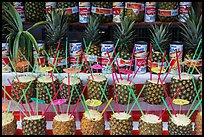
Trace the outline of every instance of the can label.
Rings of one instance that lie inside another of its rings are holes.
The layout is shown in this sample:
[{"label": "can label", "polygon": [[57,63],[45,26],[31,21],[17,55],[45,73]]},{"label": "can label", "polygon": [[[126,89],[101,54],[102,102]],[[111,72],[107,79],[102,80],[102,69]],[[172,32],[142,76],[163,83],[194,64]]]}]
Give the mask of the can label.
[{"label": "can label", "polygon": [[132,11],[137,15],[140,13],[138,12],[144,11],[144,4],[132,2],[126,2],[125,4],[125,8],[128,9],[134,10]]},{"label": "can label", "polygon": [[[71,14],[78,13],[79,12],[78,7],[79,6],[75,6],[75,7],[66,8],[64,9],[66,14]],[[61,12],[64,10],[60,8]]]},{"label": "can label", "polygon": [[112,67],[110,67],[111,63],[111,62],[113,59],[112,57],[110,61],[109,58],[103,57],[101,59],[102,63],[101,64],[103,68],[102,69],[102,73],[107,73],[108,74],[112,73]]},{"label": "can label", "polygon": [[[151,62],[149,59],[148,62],[148,67],[153,67],[151,68],[156,67],[160,69],[162,65],[162,62]],[[165,67],[169,64],[166,62],[163,63],[163,68],[167,68]]]},{"label": "can label", "polygon": [[66,59],[64,59],[61,57],[60,57],[56,60],[55,58],[55,62],[54,62],[54,58],[48,58],[48,64],[51,66],[55,65],[53,63],[56,63],[56,66],[61,66],[66,65]]},{"label": "can label", "polygon": [[92,62],[100,63],[101,61],[100,62],[100,57],[92,55],[85,55],[85,56],[87,60],[87,61]]},{"label": "can label", "polygon": [[120,14],[121,14],[123,8],[124,8],[123,4],[125,3],[123,2],[113,2],[113,22],[120,23],[120,18],[121,18]]},{"label": "can label", "polygon": [[184,6],[191,6],[192,4],[192,2],[180,2],[179,5]]},{"label": "can label", "polygon": [[[170,44],[170,50],[169,54],[170,58],[176,58],[176,51],[177,49],[177,54],[180,54],[178,53],[183,52],[183,44],[177,45],[179,44]],[[182,53],[177,57],[182,58]]]},{"label": "can label", "polygon": [[145,7],[145,16],[144,21],[147,22],[155,22],[156,16],[156,7],[154,6],[147,6],[149,7]]},{"label": "can label", "polygon": [[186,19],[185,14],[188,18],[189,17],[188,12],[190,10],[191,6],[179,6],[179,19],[181,22],[185,22],[185,17]]},{"label": "can label", "polygon": [[156,2],[147,2],[146,1],[145,6],[155,6],[156,4]]},{"label": "can label", "polygon": [[79,2],[79,22],[82,23],[88,23],[88,21],[90,13],[90,2]]},{"label": "can label", "polygon": [[56,2],[46,2],[46,11],[50,13],[51,7],[54,9],[55,7],[56,9]]},{"label": "can label", "polygon": [[[146,58],[137,58],[135,59],[135,73],[138,70],[138,72],[139,74],[146,73],[146,69],[147,69],[147,61],[146,61]],[[138,70],[138,68],[140,69]],[[140,68],[139,67],[140,67]]]},{"label": "can label", "polygon": [[119,67],[130,66],[133,66],[133,64],[131,65],[131,60],[126,60],[121,58],[117,58],[118,64],[116,63]]},{"label": "can label", "polygon": [[76,42],[78,43],[69,43],[69,52],[70,56],[75,56],[73,57],[77,56],[81,56],[82,52],[81,54],[82,43],[80,42]]},{"label": "can label", "polygon": [[92,6],[91,11],[93,13],[100,14],[104,14],[105,16],[110,15],[112,15],[112,8],[101,8]]},{"label": "can label", "polygon": [[177,16],[178,14],[178,9],[172,10],[168,10],[158,9],[158,15],[161,16],[171,17],[172,16]]},{"label": "can label", "polygon": [[135,44],[134,55],[135,57],[140,58],[144,58],[146,56],[147,50],[147,44]]},{"label": "can label", "polygon": [[70,56],[69,59],[70,64],[70,68],[76,68],[77,64],[80,65],[82,61],[82,57],[80,56]]},{"label": "can label", "polygon": [[[178,59],[175,58],[171,59],[170,66],[172,66],[170,73],[173,74],[178,74],[178,69],[177,60]],[[178,61],[181,62],[182,62],[182,58],[179,58]],[[181,64],[180,67],[181,68]],[[181,73],[181,69],[180,70]]]}]

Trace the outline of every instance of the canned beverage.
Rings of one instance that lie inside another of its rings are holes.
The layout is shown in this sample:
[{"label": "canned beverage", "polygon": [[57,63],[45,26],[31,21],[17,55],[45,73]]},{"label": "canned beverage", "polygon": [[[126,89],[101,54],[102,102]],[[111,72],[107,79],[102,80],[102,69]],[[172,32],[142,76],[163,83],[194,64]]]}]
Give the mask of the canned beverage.
[{"label": "canned beverage", "polygon": [[120,23],[121,15],[123,11],[122,11],[124,7],[124,2],[113,2],[113,22]]},{"label": "canned beverage", "polygon": [[69,42],[69,56],[70,54],[69,58],[70,62],[70,67],[72,68],[76,68],[77,61],[78,59],[78,64],[81,64],[81,58],[82,60],[81,56],[82,54],[81,50],[82,46],[82,42],[81,42],[77,40],[73,40]]},{"label": "canned beverage", "polygon": [[189,17],[188,13],[189,9],[190,11],[191,5],[180,5],[179,8],[179,14],[178,18],[179,16],[179,21],[184,22],[185,22],[185,17],[186,19],[185,14],[188,18]]},{"label": "canned beverage", "polygon": [[147,50],[147,42],[143,41],[139,41],[135,43],[134,48],[135,48],[134,51],[134,56],[137,58],[144,58],[146,56]]},{"label": "canned beverage", "polygon": [[[138,74],[143,74],[143,73],[146,73],[147,70],[147,61],[146,61],[146,58],[135,58],[135,72],[138,70]],[[138,68],[139,68],[139,71]],[[139,68],[140,67],[140,68]]]},{"label": "canned beverage", "polygon": [[155,22],[156,16],[156,2],[146,2],[145,7],[145,13],[144,22]]},{"label": "canned beverage", "polygon": [[[109,54],[111,58],[111,54],[112,55],[114,48],[114,42],[110,41],[104,41],[101,45],[101,61],[103,69],[102,70],[103,73],[110,73],[112,72],[111,68],[109,69],[106,67],[108,66],[112,63],[111,62],[108,57],[108,55]],[[108,52],[108,53],[107,55],[107,50]]]},{"label": "canned beverage", "polygon": [[[169,65],[173,65],[172,69],[171,69],[170,73],[174,74],[178,74],[178,67],[176,61],[177,61],[176,58],[176,51],[177,49],[177,53],[178,55],[181,51],[182,53],[177,57],[179,58],[179,62],[182,62],[182,58],[183,48],[183,43],[179,41],[173,41],[170,45],[170,49],[169,56],[171,59],[171,64]],[[174,62],[174,66],[173,64]]]},{"label": "canned beverage", "polygon": [[46,2],[46,11],[49,12],[50,12],[51,8],[55,9],[56,7],[56,2]]},{"label": "canned beverage", "polygon": [[22,22],[25,22],[25,13],[24,6],[23,2],[13,2],[14,6],[14,7],[18,12],[21,18]]},{"label": "canned beverage", "polygon": [[88,23],[89,18],[90,14],[90,2],[79,2],[79,22],[82,23]]},{"label": "canned beverage", "polygon": [[191,6],[192,4],[192,2],[180,2],[179,5],[182,6]]}]

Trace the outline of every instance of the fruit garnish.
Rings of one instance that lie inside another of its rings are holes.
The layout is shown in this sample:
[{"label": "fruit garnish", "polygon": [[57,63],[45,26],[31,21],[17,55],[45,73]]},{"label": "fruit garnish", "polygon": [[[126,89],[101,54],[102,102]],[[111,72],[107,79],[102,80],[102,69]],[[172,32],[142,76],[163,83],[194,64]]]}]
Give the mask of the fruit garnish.
[{"label": "fruit garnish", "polygon": [[94,64],[96,65],[91,66],[91,68],[96,69],[102,69],[104,68],[100,65],[98,64]]},{"label": "fruit garnish", "polygon": [[8,104],[6,103],[2,103],[2,111],[7,111],[8,107]]},{"label": "fruit garnish", "polygon": [[80,72],[80,69],[78,68],[67,68],[62,70],[64,71],[64,72],[72,74]]},{"label": "fruit garnish", "polygon": [[90,99],[92,100],[89,99],[84,102],[89,106],[94,107],[100,106],[102,103],[100,100]]},{"label": "fruit garnish", "polygon": [[176,104],[177,105],[185,105],[189,104],[189,101],[188,100],[180,99],[174,99],[172,103]]},{"label": "fruit garnish", "polygon": [[[152,69],[152,72],[159,74],[157,73],[160,73],[160,68],[156,67],[152,67],[151,71]],[[162,69],[161,73],[165,73],[166,71],[166,69],[162,68]]]},{"label": "fruit garnish", "polygon": [[66,103],[67,99],[56,99],[58,100],[54,100],[53,103],[53,104],[58,105],[65,103]]},{"label": "fruit garnish", "polygon": [[25,67],[29,65],[30,63],[27,61],[21,61],[23,62],[18,62],[16,66],[19,67]]},{"label": "fruit garnish", "polygon": [[43,67],[38,70],[41,72],[49,72],[53,70],[53,68],[51,67]]}]

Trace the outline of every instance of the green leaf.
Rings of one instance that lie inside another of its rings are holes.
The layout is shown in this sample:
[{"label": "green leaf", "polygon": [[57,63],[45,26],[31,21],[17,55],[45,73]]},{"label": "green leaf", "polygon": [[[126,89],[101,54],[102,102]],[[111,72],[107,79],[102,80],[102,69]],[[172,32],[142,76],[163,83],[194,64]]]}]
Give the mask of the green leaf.
[{"label": "green leaf", "polygon": [[41,21],[36,23],[31,27],[29,28],[25,31],[29,31],[34,28],[40,25],[42,25],[48,23],[47,21]]},{"label": "green leaf", "polygon": [[13,46],[14,44],[13,48],[14,46],[13,51],[13,55],[14,59],[13,57],[15,63],[17,63],[17,59],[19,44],[19,40],[22,33],[23,32],[18,32],[18,33],[15,38],[14,42]]},{"label": "green leaf", "polygon": [[37,42],[31,33],[27,31],[23,31],[27,36],[31,42],[31,43],[33,43],[29,45],[30,46],[32,47],[32,45],[33,44],[34,47],[38,54],[39,51]]}]

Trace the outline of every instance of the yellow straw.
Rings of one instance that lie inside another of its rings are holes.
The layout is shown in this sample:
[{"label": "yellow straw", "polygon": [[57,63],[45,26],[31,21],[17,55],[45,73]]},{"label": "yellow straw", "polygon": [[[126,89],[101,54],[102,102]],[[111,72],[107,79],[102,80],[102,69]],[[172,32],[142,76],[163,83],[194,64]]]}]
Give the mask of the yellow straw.
[{"label": "yellow straw", "polygon": [[101,118],[103,115],[103,114],[108,107],[111,102],[113,99],[112,97],[108,102],[100,115]]},{"label": "yellow straw", "polygon": [[185,56],[189,59],[187,60],[191,60],[190,61],[193,65],[193,66],[200,75],[201,75],[201,74],[195,65],[189,57],[188,55]]}]

